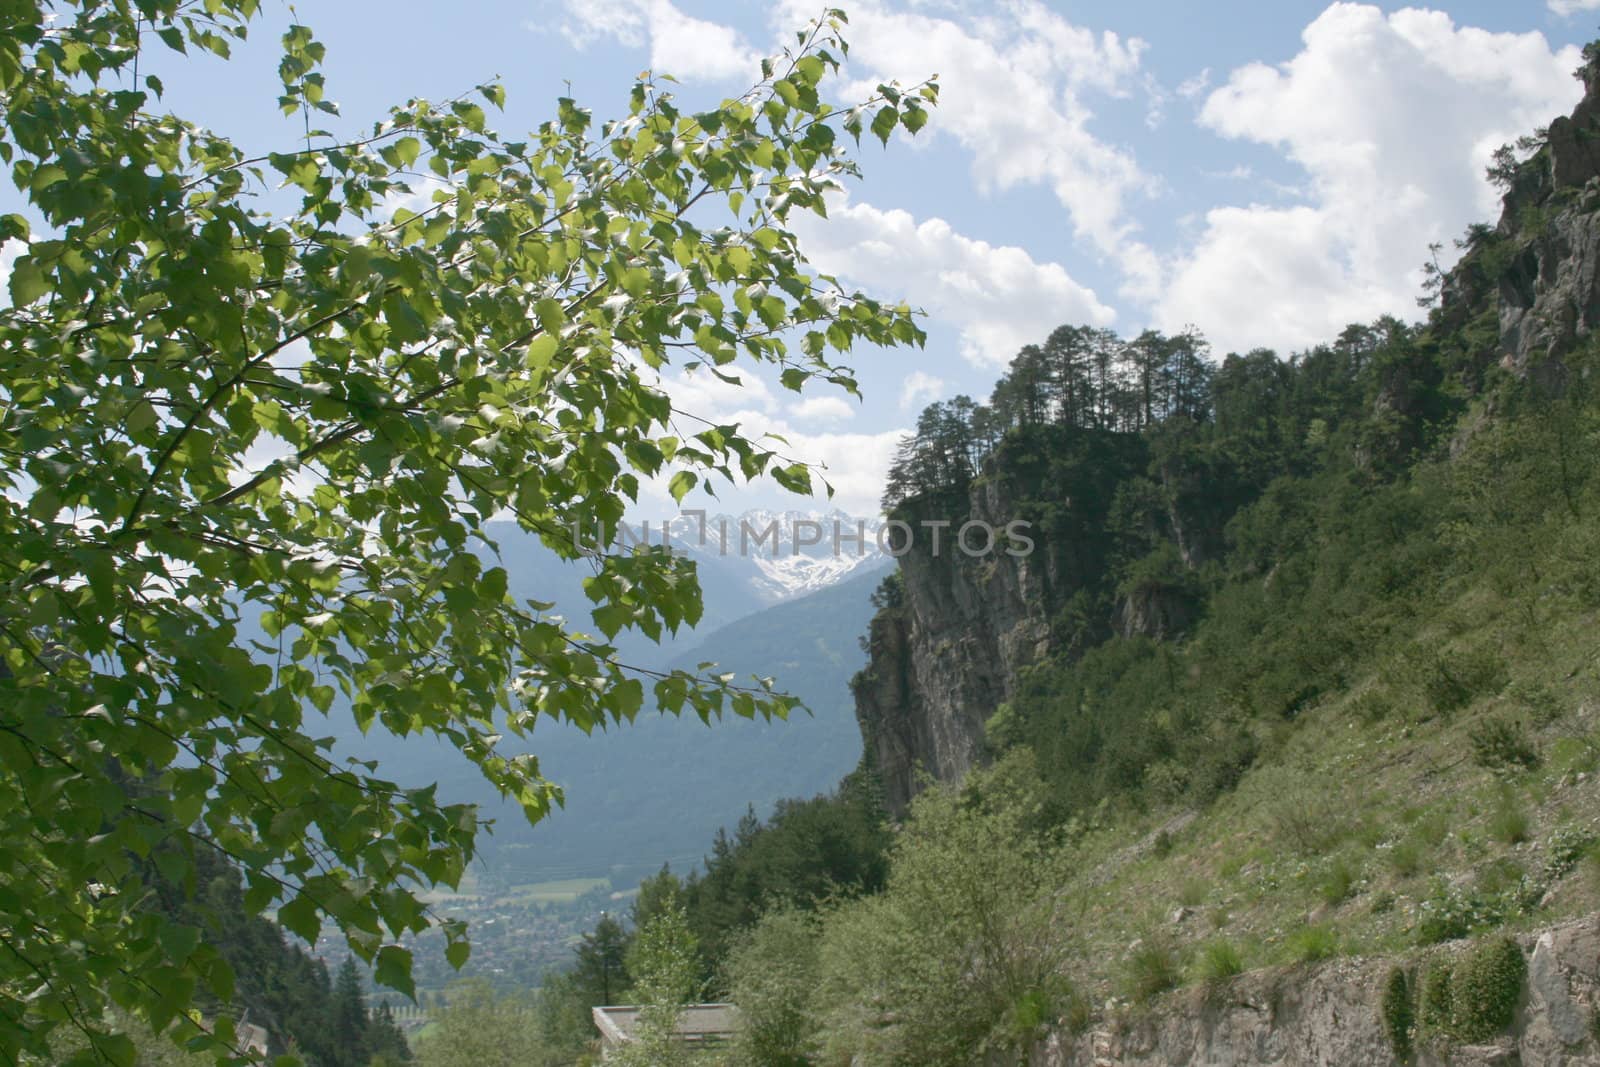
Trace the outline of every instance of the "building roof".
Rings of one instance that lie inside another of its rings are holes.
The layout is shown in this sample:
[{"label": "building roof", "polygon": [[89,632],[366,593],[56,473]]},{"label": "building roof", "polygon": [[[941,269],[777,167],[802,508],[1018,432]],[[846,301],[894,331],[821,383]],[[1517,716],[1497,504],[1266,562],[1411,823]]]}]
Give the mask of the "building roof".
[{"label": "building roof", "polygon": [[[733,1033],[737,1014],[737,1007],[731,1003],[690,1004],[682,1010],[675,1032],[686,1042],[713,1042],[730,1037]],[[642,1008],[635,1005],[597,1006],[592,1009],[593,1019],[607,1045],[630,1043],[635,1039],[635,1031]]]}]

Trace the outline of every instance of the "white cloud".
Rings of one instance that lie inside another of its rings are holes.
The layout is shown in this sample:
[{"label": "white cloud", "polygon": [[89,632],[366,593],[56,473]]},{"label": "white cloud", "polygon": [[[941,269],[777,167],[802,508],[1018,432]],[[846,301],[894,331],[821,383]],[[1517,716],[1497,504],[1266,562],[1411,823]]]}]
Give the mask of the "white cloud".
[{"label": "white cloud", "polygon": [[790,412],[793,417],[806,423],[819,422],[840,422],[852,419],[857,414],[857,408],[839,396],[809,396],[792,405]]},{"label": "white cloud", "polygon": [[[746,370],[738,387],[723,383],[703,370],[688,371],[668,369],[658,382],[672,399],[675,408],[693,417],[680,421],[680,432],[693,433],[703,428],[696,418],[719,424],[738,423],[744,435],[754,438],[767,433],[783,436],[784,443],[769,441],[765,445],[789,458],[813,464],[836,491],[832,503],[854,515],[877,515],[880,499],[894,451],[905,430],[895,429],[879,433],[817,433],[804,409],[826,412],[841,407],[853,415],[850,404],[839,397],[822,395],[806,398],[789,413],[793,421],[778,412],[777,397],[760,378]],[[769,496],[777,503],[797,503],[796,497],[778,494],[770,483],[736,490],[723,484],[714,485],[720,497],[745,501]],[[641,485],[645,511],[674,507],[664,477]]]},{"label": "white cloud", "polygon": [[[850,4],[850,60],[847,73],[856,83],[840,94],[847,99],[867,94],[880,81],[895,79],[910,85],[938,73],[941,87],[939,107],[923,136],[952,137],[972,155],[972,173],[982,191],[1001,191],[1026,184],[1048,187],[1067,211],[1073,233],[1116,262],[1136,292],[1151,291],[1159,279],[1158,257],[1140,240],[1126,210],[1129,199],[1156,191],[1158,183],[1140,169],[1130,153],[1097,137],[1088,129],[1094,114],[1087,101],[1095,95],[1121,98],[1144,92],[1153,111],[1159,111],[1162,95],[1141,68],[1144,41],[1080,28],[1034,0],[1017,0],[973,14],[960,9],[931,14],[926,6],[903,11],[873,0]],[[775,26],[790,29],[816,14],[810,0],[784,0],[774,17]]]},{"label": "white cloud", "polygon": [[1200,121],[1224,137],[1274,146],[1308,174],[1308,203],[1291,207],[1258,204],[1213,208],[1195,248],[1178,260],[1155,310],[1156,325],[1171,330],[1191,322],[1201,325],[1221,351],[1263,345],[1287,349],[1326,340],[1346,323],[1407,310],[1420,287],[1422,263],[1432,242],[1448,243],[1470,223],[1496,215],[1496,196],[1482,176],[1494,148],[1570,109],[1582,89],[1569,75],[1580,59],[1574,47],[1553,52],[1541,34],[1495,33],[1456,25],[1442,12],[1406,9],[1387,16],[1374,5],[1336,2],[1305,29],[1302,52],[1281,67],[1253,64],[1236,70],[1205,102]]},{"label": "white cloud", "polygon": [[1570,16],[1579,12],[1600,10],[1600,0],[1548,0],[1548,8],[1554,13],[1564,16]]},{"label": "white cloud", "polygon": [[760,56],[730,27],[687,15],[668,0],[568,0],[561,32],[579,50],[602,38],[612,38],[632,48],[649,44],[651,69],[685,79],[723,79],[743,77],[753,82],[759,75]]},{"label": "white cloud", "polygon": [[996,246],[958,234],[944,219],[934,218],[918,223],[908,212],[840,201],[830,204],[827,222],[809,216],[796,221],[802,249],[820,269],[858,283],[883,298],[903,299],[959,331],[963,356],[976,365],[1005,366],[1024,344],[1035,342],[1063,321],[1109,325],[1115,314],[1090,290],[1073,280],[1058,263],[1035,261],[1025,250],[1012,246]]},{"label": "white cloud", "polygon": [[1176,90],[1177,95],[1185,99],[1196,99],[1205,93],[1211,84],[1212,72],[1211,67],[1206,67],[1197,74],[1181,83]]},{"label": "white cloud", "polygon": [[937,400],[942,396],[946,384],[943,379],[921,371],[914,371],[904,382],[900,396],[900,405],[903,410],[919,409],[927,404]]},{"label": "white cloud", "polygon": [[22,255],[27,246],[23,241],[13,239],[0,242],[0,307],[9,307],[11,303],[9,283],[13,264],[18,257]]}]

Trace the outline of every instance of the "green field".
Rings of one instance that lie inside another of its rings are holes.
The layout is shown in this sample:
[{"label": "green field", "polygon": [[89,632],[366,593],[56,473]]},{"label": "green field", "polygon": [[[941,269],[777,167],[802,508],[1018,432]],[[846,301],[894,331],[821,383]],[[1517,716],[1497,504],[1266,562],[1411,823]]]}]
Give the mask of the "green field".
[{"label": "green field", "polygon": [[512,886],[500,899],[508,903],[565,904],[573,902],[594,889],[610,887],[609,880],[604,878],[572,878]]}]

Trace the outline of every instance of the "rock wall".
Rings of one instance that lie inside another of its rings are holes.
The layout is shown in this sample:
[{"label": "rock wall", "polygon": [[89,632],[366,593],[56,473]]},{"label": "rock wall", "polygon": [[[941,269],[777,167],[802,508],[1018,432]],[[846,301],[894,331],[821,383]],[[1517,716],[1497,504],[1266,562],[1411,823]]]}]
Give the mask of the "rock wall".
[{"label": "rock wall", "polygon": [[[869,634],[870,665],[854,682],[858,720],[892,814],[902,814],[925,774],[938,781],[955,782],[983,757],[983,723],[1015,693],[1025,669],[1047,655],[1068,657],[1116,632],[1170,639],[1191,621],[1194,609],[1181,591],[1154,580],[1118,595],[1109,554],[1121,548],[1105,533],[1117,488],[1150,468],[1149,443],[1136,435],[1048,426],[1013,435],[986,460],[984,473],[964,492],[906,502],[894,514],[914,532],[910,550],[900,557],[901,595],[874,619]],[[1209,515],[1196,477],[1176,473],[1159,488],[1174,531],[1160,532],[1179,541],[1183,568],[1193,566],[1220,537],[1221,518]],[[1016,520],[1027,522],[1032,546],[1001,541],[993,552],[975,558],[962,552],[954,541],[963,524],[974,521],[1003,532]],[[931,522],[947,523],[935,543]]]},{"label": "rock wall", "polygon": [[942,533],[938,552],[920,521],[947,517],[925,502],[902,513],[914,532],[913,548],[899,561],[904,596],[873,619],[869,635],[870,666],[854,681],[857,717],[881,780],[888,810],[902,815],[924,773],[939,781],[957,781],[981,758],[984,721],[1009,695],[1022,669],[1049,649],[1048,610],[1060,575],[1053,573],[1056,554],[1044,551],[1020,558],[998,551],[984,558],[969,558],[950,542],[963,521],[978,520],[1003,530],[1015,514],[1003,481],[975,486],[965,507],[966,517]]},{"label": "rock wall", "polygon": [[1571,116],[1558,118],[1550,125],[1545,145],[1519,169],[1506,196],[1496,236],[1509,244],[1509,261],[1499,279],[1499,318],[1501,351],[1508,367],[1520,373],[1558,380],[1561,373],[1560,359],[1586,334],[1600,325],[1600,192],[1600,81],[1592,68],[1587,71],[1585,96]]},{"label": "rock wall", "polygon": [[[1077,1035],[1055,1035],[1032,1052],[1031,1067],[1315,1067],[1398,1064],[1380,1020],[1381,993],[1394,960],[1341,960],[1321,966],[1253,972],[1210,991],[1189,990],[1145,1010],[1127,1009],[1117,1018]],[[1528,978],[1513,1028],[1495,1042],[1469,1046],[1420,1043],[1413,1063],[1418,1067],[1571,1067],[1600,1064],[1600,1046],[1592,1022],[1600,995],[1600,916],[1593,916],[1520,938],[1528,963]],[[1429,955],[1456,953],[1461,946],[1440,946]],[[1412,968],[1421,958],[1404,961]]]}]

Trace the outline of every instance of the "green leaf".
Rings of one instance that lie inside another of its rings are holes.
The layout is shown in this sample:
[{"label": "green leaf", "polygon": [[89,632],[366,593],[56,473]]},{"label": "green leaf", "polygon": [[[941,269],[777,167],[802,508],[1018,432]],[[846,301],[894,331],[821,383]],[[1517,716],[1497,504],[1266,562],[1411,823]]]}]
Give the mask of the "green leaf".
[{"label": "green leaf", "polygon": [[685,496],[698,484],[699,478],[695,472],[680,470],[674,474],[669,483],[668,489],[675,503],[681,503]]},{"label": "green leaf", "polygon": [[558,348],[558,339],[554,334],[546,333],[534,339],[529,345],[525,361],[528,368],[535,371],[542,371],[548,368]]},{"label": "green leaf", "polygon": [[899,113],[893,105],[886,105],[878,110],[871,124],[871,131],[885,146],[899,120]]},{"label": "green leaf", "polygon": [[534,308],[535,315],[548,335],[554,337],[559,336],[561,329],[566,323],[566,312],[563,303],[555,298],[547,297],[537,301]]},{"label": "green leaf", "polygon": [[374,980],[379,984],[414,997],[415,987],[412,975],[412,954],[407,950],[395,945],[386,945],[379,949],[375,959]]},{"label": "green leaf", "polygon": [[459,971],[469,960],[471,953],[471,944],[465,940],[458,940],[447,944],[445,952],[446,960],[453,969]]},{"label": "green leaf", "polygon": [[310,945],[314,945],[321,932],[321,917],[317,907],[312,899],[304,894],[299,894],[280,907],[277,914],[279,923]]},{"label": "green leaf", "polygon": [[21,307],[30,305],[50,291],[50,280],[32,256],[22,256],[13,263],[9,283],[11,299],[14,306]]}]

